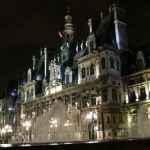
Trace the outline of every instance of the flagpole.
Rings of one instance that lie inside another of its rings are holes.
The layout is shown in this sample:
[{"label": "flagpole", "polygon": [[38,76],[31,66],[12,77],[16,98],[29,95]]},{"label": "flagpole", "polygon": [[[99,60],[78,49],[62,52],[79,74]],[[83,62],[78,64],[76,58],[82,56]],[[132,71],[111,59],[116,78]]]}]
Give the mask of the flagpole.
[{"label": "flagpole", "polygon": [[45,79],[47,75],[47,48],[44,48],[45,60]]}]

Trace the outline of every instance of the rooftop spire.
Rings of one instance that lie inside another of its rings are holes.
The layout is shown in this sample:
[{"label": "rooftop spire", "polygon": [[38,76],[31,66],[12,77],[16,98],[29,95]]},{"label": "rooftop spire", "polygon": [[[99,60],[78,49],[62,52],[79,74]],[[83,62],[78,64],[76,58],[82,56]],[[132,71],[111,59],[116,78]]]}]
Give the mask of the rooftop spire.
[{"label": "rooftop spire", "polygon": [[67,13],[70,14],[70,6],[67,6]]},{"label": "rooftop spire", "polygon": [[74,31],[72,21],[72,17],[70,13],[70,8],[68,5],[67,9],[67,13],[65,17],[65,23],[64,27],[65,25],[64,34],[64,41],[67,42],[72,42],[73,40]]},{"label": "rooftop spire", "polygon": [[72,21],[72,16],[70,14],[70,8],[71,7],[67,6],[67,15],[65,17],[66,23],[71,23]]}]

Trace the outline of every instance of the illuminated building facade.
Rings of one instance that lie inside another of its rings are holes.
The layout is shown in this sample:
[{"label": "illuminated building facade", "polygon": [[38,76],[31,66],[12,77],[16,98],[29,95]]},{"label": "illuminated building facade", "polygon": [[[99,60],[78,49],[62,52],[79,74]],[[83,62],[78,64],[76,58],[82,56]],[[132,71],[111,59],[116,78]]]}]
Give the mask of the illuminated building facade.
[{"label": "illuminated building facade", "polygon": [[62,36],[63,40],[62,46],[60,48],[60,53],[55,56],[54,59],[49,62],[48,50],[44,47],[44,52],[41,52],[40,58],[38,61],[33,55],[33,67],[28,69],[26,82],[20,85],[19,91],[20,95],[20,108],[17,112],[21,117],[16,117],[17,123],[15,137],[15,141],[36,142],[47,142],[85,140],[100,140],[120,138],[144,136],[148,136],[150,135],[147,130],[150,120],[150,78],[149,59],[144,55],[144,51],[131,52],[128,45],[126,30],[126,25],[122,19],[121,15],[124,15],[125,11],[114,4],[110,7],[108,15],[101,15],[100,23],[95,27],[91,18],[88,20],[89,32],[87,39],[79,44],[74,42],[74,33],[75,35],[72,19],[69,8],[65,20],[64,32]]}]

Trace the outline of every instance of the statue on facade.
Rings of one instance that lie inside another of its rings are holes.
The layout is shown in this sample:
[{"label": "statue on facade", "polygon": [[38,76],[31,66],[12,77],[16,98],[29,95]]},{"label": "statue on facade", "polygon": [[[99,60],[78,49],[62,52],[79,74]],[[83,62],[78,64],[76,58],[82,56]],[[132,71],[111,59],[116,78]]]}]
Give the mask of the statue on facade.
[{"label": "statue on facade", "polygon": [[56,81],[56,65],[54,61],[51,61],[49,66],[50,74],[50,81],[52,82]]},{"label": "statue on facade", "polygon": [[92,31],[92,19],[90,17],[88,20],[89,32],[91,35]]}]

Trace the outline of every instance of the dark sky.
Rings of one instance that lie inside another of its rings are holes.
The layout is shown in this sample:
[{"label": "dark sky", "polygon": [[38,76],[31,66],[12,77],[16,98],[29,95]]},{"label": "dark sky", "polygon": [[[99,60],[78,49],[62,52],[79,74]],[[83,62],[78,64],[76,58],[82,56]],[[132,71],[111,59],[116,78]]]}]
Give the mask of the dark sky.
[{"label": "dark sky", "polygon": [[[13,79],[17,79],[25,72],[27,72],[27,68],[32,65],[32,54],[39,56],[40,48],[46,45],[50,52],[55,53],[59,48],[61,41],[58,35],[58,31],[62,31],[64,26],[64,17],[66,13],[66,8],[69,4],[72,13],[74,26],[76,33],[76,39],[79,40],[85,39],[88,33],[87,21],[90,17],[94,18],[98,18],[100,10],[103,10],[104,12],[108,11],[108,6],[115,1],[111,0],[0,0],[0,67],[1,71],[0,76],[0,85],[1,91],[7,85],[8,81]],[[149,0],[139,0],[141,1],[133,0],[118,0],[127,11],[127,15],[128,33],[129,41],[133,47],[149,42],[150,42],[150,7]]]}]

